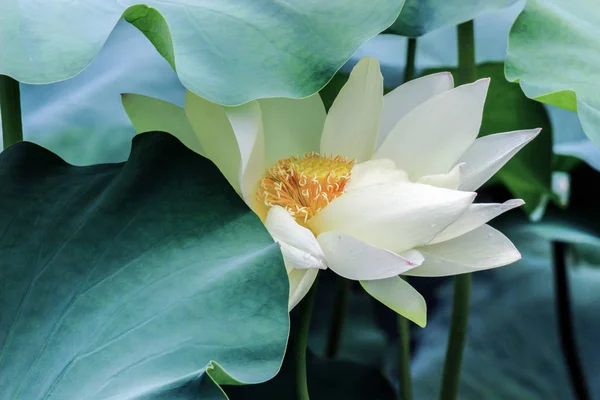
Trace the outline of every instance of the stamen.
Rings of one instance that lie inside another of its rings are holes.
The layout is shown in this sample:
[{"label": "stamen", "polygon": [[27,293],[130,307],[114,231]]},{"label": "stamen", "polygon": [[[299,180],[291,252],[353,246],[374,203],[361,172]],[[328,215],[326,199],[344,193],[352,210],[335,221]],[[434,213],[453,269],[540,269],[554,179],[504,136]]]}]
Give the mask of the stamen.
[{"label": "stamen", "polygon": [[316,153],[310,153],[301,158],[292,157],[278,161],[276,165],[267,171],[266,175],[261,181],[257,196],[265,205],[270,206],[278,205],[283,207],[301,223],[305,223],[324,207],[344,192],[346,183],[350,180],[350,172],[355,161],[339,156],[333,157],[320,155]]}]

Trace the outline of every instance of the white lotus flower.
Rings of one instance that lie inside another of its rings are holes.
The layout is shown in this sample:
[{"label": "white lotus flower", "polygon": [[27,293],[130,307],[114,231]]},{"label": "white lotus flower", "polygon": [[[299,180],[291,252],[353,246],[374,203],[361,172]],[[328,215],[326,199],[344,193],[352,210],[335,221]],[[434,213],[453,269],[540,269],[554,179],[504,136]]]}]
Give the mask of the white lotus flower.
[{"label": "white lotus flower", "polygon": [[327,114],[318,94],[301,100],[280,98],[257,100],[238,107],[222,107],[189,93],[186,97],[185,111],[194,133],[177,134],[188,146],[202,152],[215,163],[248,204],[263,220],[268,230],[281,247],[290,282],[289,309],[293,308],[309,290],[320,269],[329,268],[342,277],[359,281],[364,289],[377,300],[421,326],[426,324],[426,305],[422,296],[398,275],[421,276],[446,276],[504,266],[520,259],[520,253],[504,235],[485,223],[498,215],[523,204],[523,200],[511,200],[501,204],[473,204],[477,189],[501,168],[514,154],[539,133],[540,129],[509,132],[477,138],[489,81],[484,79],[454,88],[451,73],[438,73],[408,82],[383,97],[383,81],[377,60],[365,57],[356,66]]}]

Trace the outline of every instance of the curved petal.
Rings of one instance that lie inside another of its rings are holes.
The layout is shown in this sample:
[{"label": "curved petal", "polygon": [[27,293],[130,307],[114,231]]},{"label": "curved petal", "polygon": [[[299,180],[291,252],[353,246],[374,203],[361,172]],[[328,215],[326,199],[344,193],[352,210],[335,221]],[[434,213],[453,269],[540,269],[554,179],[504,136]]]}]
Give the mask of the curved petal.
[{"label": "curved petal", "polygon": [[523,147],[538,135],[541,129],[536,129],[508,132],[485,136],[477,139],[475,141],[462,156],[458,161],[466,163],[464,173],[461,179],[460,190],[472,191],[477,189],[482,185],[490,178],[508,161]]},{"label": "curved petal", "polygon": [[485,203],[473,204],[455,221],[432,240],[429,244],[434,244],[450,240],[465,234],[477,228],[503,213],[526,203],[520,199],[513,199],[502,203]]},{"label": "curved petal", "polygon": [[262,117],[260,107],[256,100],[242,105],[234,107],[223,107],[232,128],[239,148],[240,158],[239,174],[241,194],[244,199],[249,206],[254,209],[253,205],[256,201],[256,194],[260,179],[265,174],[264,153],[265,141],[263,132]]},{"label": "curved petal", "polygon": [[465,165],[465,163],[458,164],[447,173],[446,174],[428,175],[422,177],[417,180],[418,183],[426,184],[438,187],[449,189],[456,190],[459,186]]},{"label": "curved petal", "polygon": [[425,299],[411,285],[398,276],[379,280],[359,281],[366,292],[379,301],[399,314],[412,321],[421,327],[425,327],[427,319],[427,309]]},{"label": "curved petal", "polygon": [[410,250],[402,254],[397,254],[368,244],[350,236],[332,232],[326,232],[319,235],[317,239],[326,257],[328,267],[342,277],[353,280],[374,280],[387,278],[401,274],[422,264],[424,258],[417,250]]},{"label": "curved petal", "polygon": [[448,190],[415,183],[397,183],[366,186],[342,194],[307,222],[316,236],[324,232],[332,231],[352,236],[369,244],[398,253],[428,243],[440,232],[465,212],[474,199],[475,193]]},{"label": "curved petal", "polygon": [[405,172],[397,168],[394,162],[388,159],[380,159],[376,160],[371,160],[357,164],[352,168],[349,182],[345,185],[345,190],[348,191],[354,190],[361,187],[378,184],[400,182],[407,182],[408,178]]},{"label": "curved petal", "polygon": [[203,153],[197,138],[186,116],[183,108],[169,102],[160,99],[138,94],[125,93],[121,95],[122,100],[122,104],[137,133],[153,131],[162,131],[167,132],[178,138],[186,147],[197,153],[202,155]]},{"label": "curved petal", "polygon": [[315,280],[319,271],[318,269],[290,269],[288,272],[289,285],[290,285],[289,295],[288,310],[291,311],[303,298],[307,294]]},{"label": "curved petal", "polygon": [[396,88],[384,96],[383,103],[383,108],[378,140],[378,145],[380,145],[397,123],[410,111],[427,100],[435,96],[453,88],[454,84],[452,74],[448,72],[441,72],[421,77],[407,82]]},{"label": "curved petal", "polygon": [[293,217],[283,208],[279,206],[274,206],[268,211],[265,223],[267,229],[275,241],[280,243],[285,262],[287,267],[296,269],[317,268],[322,269],[326,268],[326,259],[317,240],[311,231],[297,223]]},{"label": "curved petal", "polygon": [[425,175],[444,174],[450,170],[476,138],[481,124],[483,108],[490,79],[481,79],[471,84],[463,85],[443,93],[428,100],[411,111],[399,121],[379,148],[374,154],[374,158],[386,158],[394,160],[399,167],[407,172],[411,180],[415,180]]},{"label": "curved petal", "polygon": [[383,99],[383,78],[380,71],[379,63],[375,58],[365,57],[359,61],[352,71],[348,80],[334,101],[327,115],[321,139],[320,152],[329,155],[340,155],[360,162],[370,159],[374,151],[380,124]]},{"label": "curved petal", "polygon": [[454,239],[431,245],[417,248],[425,257],[425,261],[420,267],[407,271],[404,275],[434,277],[454,275],[499,267],[512,263],[521,259],[521,255],[509,239],[501,233],[488,225],[484,225],[476,229]]},{"label": "curved petal", "polygon": [[325,108],[318,93],[303,99],[275,98],[258,100],[262,111],[265,136],[265,164],[268,169],[279,160],[293,156],[300,156],[305,153],[320,152],[320,142],[326,116]]},{"label": "curved petal", "polygon": [[241,156],[237,140],[228,118],[223,107],[198,96],[186,90],[184,110],[187,117],[193,129],[205,156],[215,164],[238,193],[241,193],[240,174]]}]

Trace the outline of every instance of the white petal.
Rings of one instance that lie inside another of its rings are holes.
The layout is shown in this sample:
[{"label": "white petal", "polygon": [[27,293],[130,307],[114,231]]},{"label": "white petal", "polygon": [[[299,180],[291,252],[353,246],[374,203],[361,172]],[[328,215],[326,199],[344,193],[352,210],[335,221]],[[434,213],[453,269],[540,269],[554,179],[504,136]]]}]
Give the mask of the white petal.
[{"label": "white petal", "polygon": [[422,176],[447,173],[455,165],[459,159],[476,138],[481,124],[483,108],[490,79],[481,79],[471,84],[463,85],[443,93],[428,100],[411,111],[399,121],[376,152],[373,158],[388,158],[394,160],[399,168],[407,172],[411,180],[415,180]]},{"label": "white petal", "polygon": [[387,278],[401,274],[408,270],[419,266],[423,261],[423,257],[417,250],[410,250],[402,254],[397,254],[368,244],[350,236],[332,232],[326,232],[319,235],[317,239],[326,257],[328,267],[342,277],[353,280],[374,280]]},{"label": "white petal", "polygon": [[343,194],[332,202],[307,222],[316,235],[330,231],[349,235],[375,246],[399,253],[430,242],[434,237],[462,214],[472,202],[476,194],[467,192],[455,191],[414,183],[389,184],[365,186]]},{"label": "white petal", "polygon": [[238,143],[228,118],[223,107],[198,96],[186,90],[184,111],[193,129],[205,156],[215,164],[238,193],[241,193],[240,178],[240,173],[241,158]]},{"label": "white petal", "polygon": [[399,277],[392,277],[388,279],[364,281],[360,282],[366,292],[385,305],[406,318],[412,321],[421,327],[426,327],[427,313],[426,303],[423,297],[408,283]]},{"label": "white petal", "polygon": [[349,191],[365,186],[377,184],[400,182],[407,182],[408,178],[405,172],[397,168],[394,162],[388,159],[380,159],[376,160],[371,160],[357,164],[352,168],[350,181],[346,185],[344,190]]},{"label": "white petal", "polygon": [[320,148],[321,153],[331,155],[341,155],[359,162],[369,160],[375,148],[381,117],[383,98],[383,78],[380,71],[379,63],[375,58],[365,57],[359,61],[353,69],[347,82],[341,90],[330,108],[325,123]]},{"label": "white petal", "polygon": [[427,100],[454,87],[452,74],[448,72],[440,72],[415,79],[405,83],[388,93],[384,96],[382,118],[379,132],[378,145],[380,145],[397,123],[401,119],[410,111]]},{"label": "white petal", "polygon": [[283,208],[279,206],[274,206],[268,211],[265,223],[267,229],[275,241],[280,243],[286,265],[290,268],[318,268],[322,269],[326,268],[325,257],[317,240],[311,231],[297,223],[293,217]]},{"label": "white petal", "polygon": [[276,98],[264,99],[259,100],[263,118],[266,148],[265,161],[267,168],[275,164],[278,160],[295,156],[300,156],[306,153],[319,152],[321,135],[326,117],[325,107],[318,93],[309,97],[302,99]]},{"label": "white petal", "polygon": [[122,104],[137,133],[153,131],[162,131],[167,132],[178,138],[186,147],[199,154],[203,154],[199,142],[186,116],[183,108],[171,103],[158,99],[142,95],[126,93],[122,95]]},{"label": "white petal", "polygon": [[472,191],[477,189],[489,179],[524,146],[536,137],[542,129],[538,129],[515,131],[490,135],[476,139],[474,143],[468,148],[464,155],[460,158],[459,162],[465,162],[466,165],[459,189]]},{"label": "white petal", "polygon": [[424,176],[418,179],[418,183],[426,184],[438,187],[456,190],[459,186],[465,165],[465,163],[460,163],[455,166],[451,171],[445,174],[429,175]]},{"label": "white petal", "polygon": [[265,143],[260,106],[256,100],[242,105],[234,107],[224,107],[225,112],[232,128],[238,144],[240,155],[240,165],[239,170],[241,194],[248,205],[252,208],[256,198],[256,192],[258,188],[259,182],[265,172],[264,155],[264,150]]},{"label": "white petal", "polygon": [[455,221],[437,236],[433,240],[430,244],[433,244],[453,239],[477,228],[503,213],[526,203],[520,199],[513,199],[502,203],[485,203],[473,204]]},{"label": "white petal", "polygon": [[307,294],[315,280],[318,274],[319,269],[292,269],[288,271],[289,286],[290,284],[289,295],[288,310],[291,311],[303,298]]},{"label": "white petal", "polygon": [[279,242],[285,265],[290,268],[299,269],[326,269],[327,267],[323,258],[319,258],[308,252],[304,251],[285,242]]},{"label": "white petal", "polygon": [[521,255],[508,238],[498,231],[488,225],[484,225],[455,239],[431,245],[417,248],[425,257],[425,262],[420,267],[407,271],[404,275],[433,277],[454,275],[499,267],[512,263],[521,259]]}]

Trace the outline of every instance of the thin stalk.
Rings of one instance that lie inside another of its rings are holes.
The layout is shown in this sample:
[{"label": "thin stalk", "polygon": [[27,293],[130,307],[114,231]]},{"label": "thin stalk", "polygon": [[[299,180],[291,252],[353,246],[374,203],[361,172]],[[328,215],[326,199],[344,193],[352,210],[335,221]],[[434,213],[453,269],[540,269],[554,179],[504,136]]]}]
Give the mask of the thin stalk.
[{"label": "thin stalk", "polygon": [[398,329],[399,329],[398,356],[398,366],[399,392],[399,400],[412,400],[412,395],[411,369],[410,366],[411,361],[410,348],[410,328],[409,321],[404,317],[397,313]]},{"label": "thin stalk", "polygon": [[578,353],[570,301],[569,277],[566,264],[566,244],[563,242],[553,242],[554,268],[555,294],[559,336],[563,355],[567,366],[571,382],[572,388],[578,400],[587,400],[591,399],[586,380]]},{"label": "thin stalk", "polygon": [[445,400],[453,400],[457,399],[459,385],[463,351],[465,345],[468,322],[470,300],[471,288],[471,274],[463,274],[454,277],[454,291],[453,306],[450,330],[444,366],[442,387],[440,399]]},{"label": "thin stalk", "polygon": [[408,38],[405,67],[404,74],[404,82],[414,79],[415,75],[415,60],[417,45],[417,38]]},{"label": "thin stalk", "polygon": [[295,337],[294,348],[295,379],[296,391],[296,398],[299,400],[309,400],[308,384],[307,377],[307,365],[306,358],[307,354],[308,336],[312,313],[316,297],[318,277],[307,294],[300,304],[300,314]]},{"label": "thin stalk", "polygon": [[10,77],[4,75],[0,75],[0,113],[2,121],[2,125],[3,147],[6,148],[18,142],[23,140],[22,127],[21,112],[20,93],[19,82]]},{"label": "thin stalk", "polygon": [[458,25],[457,29],[458,45],[458,61],[459,65],[458,74],[458,84],[463,84],[470,83],[476,80],[475,46],[474,39],[474,25],[472,20]]},{"label": "thin stalk", "polygon": [[325,355],[328,358],[332,359],[337,355],[341,342],[341,334],[343,330],[345,316],[347,311],[347,307],[351,281],[341,277],[337,277],[338,281],[337,289],[334,304],[331,329],[330,329],[326,346]]},{"label": "thin stalk", "polygon": [[[409,321],[401,315],[397,313],[397,319],[399,335],[398,344],[398,366],[399,400],[412,400],[411,366],[410,343],[410,328]],[[409,81],[415,77],[415,63],[417,44],[417,38],[408,38],[406,53],[406,58],[404,74],[404,82]],[[406,279],[404,276],[400,278]]]},{"label": "thin stalk", "polygon": [[[454,277],[454,294],[450,330],[446,353],[440,397],[441,400],[456,400],[458,393],[463,352],[466,339],[469,313],[471,290],[471,274],[463,274]],[[458,73],[458,84],[473,82],[476,78],[474,31],[473,21],[468,21],[457,26],[457,47],[459,64]]]}]

